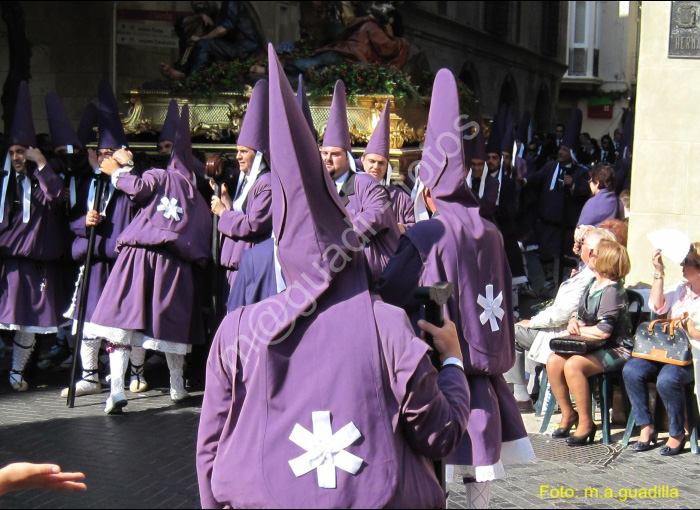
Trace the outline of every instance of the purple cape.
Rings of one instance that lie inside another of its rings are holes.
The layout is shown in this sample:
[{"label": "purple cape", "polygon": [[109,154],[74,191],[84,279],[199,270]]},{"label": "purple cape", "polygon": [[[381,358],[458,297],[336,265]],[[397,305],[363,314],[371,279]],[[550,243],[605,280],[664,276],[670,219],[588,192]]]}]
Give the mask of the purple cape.
[{"label": "purple cape", "polygon": [[[274,231],[279,245],[278,256],[288,289],[253,306],[244,307],[226,316],[218,332],[209,357],[205,398],[200,421],[197,461],[202,507],[363,507],[406,506],[433,507],[443,505],[445,499],[427,459],[408,445],[415,440],[425,455],[440,456],[453,447],[466,420],[467,393],[462,374],[454,367],[440,373],[441,388],[453,389],[454,407],[436,389],[436,372],[427,364],[426,346],[413,336],[402,311],[371,299],[364,274],[364,263],[357,250],[358,238],[345,221],[345,211],[322,163],[310,130],[301,128],[306,122],[270,45],[270,110],[272,173]],[[319,433],[324,422],[335,434],[344,427],[360,432],[338,447],[354,464],[340,468],[340,454],[331,467],[332,485],[323,488],[313,466],[302,470],[297,459],[306,452],[298,437]],[[398,421],[403,412],[409,412],[416,423]],[[434,421],[425,421],[429,410]],[[347,321],[348,314],[359,319]]]}]

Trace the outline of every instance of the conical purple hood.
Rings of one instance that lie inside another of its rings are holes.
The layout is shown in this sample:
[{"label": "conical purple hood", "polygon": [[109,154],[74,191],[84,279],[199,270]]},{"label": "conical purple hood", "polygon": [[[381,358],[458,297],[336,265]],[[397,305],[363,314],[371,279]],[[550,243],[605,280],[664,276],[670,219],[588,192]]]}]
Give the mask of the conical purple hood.
[{"label": "conical purple hood", "polygon": [[523,113],[523,116],[518,125],[517,132],[515,138],[520,142],[527,144],[528,140],[529,129],[531,120],[531,115],[528,109]]},{"label": "conical purple hood", "polygon": [[91,102],[85,106],[78,129],[77,135],[82,147],[86,147],[90,143],[94,142],[98,136],[94,129],[98,123],[98,111],[97,106]]},{"label": "conical purple hood", "polygon": [[195,165],[193,160],[191,138],[189,124],[189,106],[185,104],[179,117],[176,127],[176,131],[173,137],[173,146],[171,158],[166,171],[178,172],[189,179],[191,173],[195,173]]},{"label": "conical purple hood", "polygon": [[31,102],[28,84],[25,80],[20,83],[14,114],[12,129],[8,141],[7,146],[16,145],[21,145],[27,147],[32,147],[36,146],[36,138],[31,108]]},{"label": "conical purple hood", "polygon": [[108,81],[103,80],[99,83],[98,90],[98,149],[117,149],[128,146],[128,144],[119,113],[118,105],[111,86]]},{"label": "conical purple hood", "polygon": [[388,159],[390,151],[390,100],[387,100],[381,116],[375,128],[371,138],[364,152],[366,154],[378,154],[383,156]]},{"label": "conical purple hood", "polygon": [[242,125],[237,144],[250,148],[263,153],[269,161],[268,99],[268,82],[265,80],[259,80],[254,87]]},{"label": "conical purple hood", "polygon": [[509,115],[507,119],[505,128],[502,135],[501,142],[501,152],[505,152],[512,155],[514,142],[514,119],[512,115]]},{"label": "conical purple hood", "polygon": [[624,124],[623,136],[622,147],[631,150],[633,149],[634,125],[634,112],[629,111],[626,116]]},{"label": "conical purple hood", "polygon": [[[260,502],[260,506],[279,506],[281,501],[291,508],[327,507],[332,508],[379,508],[387,506],[396,486],[400,470],[396,444],[388,402],[394,394],[386,381],[378,325],[366,278],[362,250],[355,253],[347,246],[358,247],[358,237],[344,219],[346,213],[329,175],[322,164],[320,154],[271,44],[269,48],[271,181],[273,197],[273,222],[278,244],[278,255],[287,289],[256,304],[240,308],[228,315],[222,328],[232,334],[221,337],[220,352],[232,353],[243,377],[243,384],[235,383],[234,393],[245,386],[248,396],[245,403],[235,401],[232,412],[247,431],[253,426],[261,439],[254,442],[240,434],[233,434],[229,449],[236,452],[223,470],[248,469],[252,482],[241,500],[229,500],[232,506],[246,507],[246,501]],[[287,461],[303,454],[305,450],[289,440],[290,432],[300,426],[312,429],[312,412],[328,411],[334,431],[351,421],[363,438],[348,448],[363,464],[356,477],[337,470],[338,483],[332,491],[320,487],[315,472],[294,478]],[[237,467],[250,458],[258,459],[244,468]],[[421,343],[416,366],[425,349]],[[406,353],[401,359],[402,367],[408,365]],[[357,320],[343,322],[349,316]],[[241,493],[237,486],[231,492]]]},{"label": "conical purple hood", "polygon": [[566,147],[575,152],[578,148],[580,144],[580,135],[582,124],[582,113],[579,108],[574,109],[566,126],[563,140],[561,145]]},{"label": "conical purple hood", "polygon": [[344,245],[340,237],[347,226],[344,220],[346,213],[330,176],[323,166],[317,144],[308,129],[300,129],[306,124],[306,120],[282,69],[277,59],[273,46],[269,45],[270,108],[269,115],[273,204],[273,229],[278,245],[278,254],[286,282],[298,281],[315,261],[323,268],[328,268],[328,261],[322,256],[325,248],[334,244]]},{"label": "conical purple hood", "polygon": [[[465,163],[468,168],[471,159],[482,160],[486,161],[486,143],[484,133],[482,127],[482,118],[480,115],[475,121],[478,125],[476,129],[476,136],[468,140],[465,140],[464,146],[465,154]],[[474,134],[474,130],[470,130],[464,133],[472,137]]]},{"label": "conical purple hood", "polygon": [[351,142],[347,117],[345,84],[339,79],[335,85],[333,98],[328,121],[322,145],[324,147],[339,147],[344,149],[349,152],[351,151]]},{"label": "conical purple hood", "polygon": [[163,126],[160,135],[159,142],[166,140],[169,141],[174,141],[178,127],[180,115],[179,113],[177,101],[175,99],[171,99]]},{"label": "conical purple hood", "polygon": [[490,153],[501,154],[501,132],[504,126],[500,122],[500,116],[501,118],[500,111],[494,118],[491,127],[488,141],[486,147],[486,153],[489,154]]},{"label": "conical purple hood", "polygon": [[461,207],[476,207],[478,216],[479,202],[467,187],[465,177],[463,146],[459,125],[456,121],[459,117],[459,102],[455,78],[449,70],[441,69],[435,77],[426,135],[419,176],[424,185],[429,189],[441,215],[445,213],[451,203],[459,203]]},{"label": "conical purple hood", "polygon": [[307,123],[316,140],[318,139],[318,134],[314,126],[313,120],[307,96],[306,96],[303,78],[303,74],[299,74],[297,93],[296,98],[299,105],[303,113]]},{"label": "conical purple hood", "polygon": [[53,145],[56,147],[71,145],[76,148],[83,148],[82,144],[78,138],[71,124],[63,103],[60,98],[56,93],[51,92],[46,94],[45,99],[50,134]]}]

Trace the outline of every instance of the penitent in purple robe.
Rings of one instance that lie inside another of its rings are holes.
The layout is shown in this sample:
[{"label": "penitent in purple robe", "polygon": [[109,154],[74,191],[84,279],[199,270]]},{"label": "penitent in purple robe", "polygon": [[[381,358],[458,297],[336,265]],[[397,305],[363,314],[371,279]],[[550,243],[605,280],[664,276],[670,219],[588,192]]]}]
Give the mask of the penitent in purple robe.
[{"label": "penitent in purple robe", "polygon": [[[92,268],[88,291],[86,311],[86,322],[91,322],[92,315],[103,291],[110,272],[118,256],[117,239],[130,223],[137,207],[122,191],[112,188],[106,183],[102,203],[104,208],[105,199],[109,198],[102,220],[97,227],[94,250],[91,261]],[[88,196],[93,183],[89,180],[78,193],[77,205],[71,210],[70,225],[71,230],[76,236],[72,244],[72,255],[73,259],[82,263],[86,260],[87,253],[89,232],[85,223],[88,206]],[[81,284],[75,296],[80,296],[82,286],[85,282],[81,279]],[[72,318],[77,319],[77,308]]]},{"label": "penitent in purple robe", "polygon": [[606,220],[611,218],[620,220],[624,220],[624,207],[618,198],[614,191],[605,189],[599,191],[596,195],[592,197],[585,203],[578,221],[578,225],[589,225],[596,226]]},{"label": "penitent in purple robe", "polygon": [[116,177],[116,187],[137,203],[144,204],[129,225],[118,238],[119,255],[92,318],[92,322],[99,325],[126,330],[138,330],[150,339],[178,344],[196,344],[204,342],[204,332],[197,300],[201,269],[210,257],[209,244],[212,223],[209,208],[193,184],[191,147],[189,143],[189,111],[186,105],[183,109],[180,132],[186,130],[186,143],[180,144],[180,151],[175,150],[167,170],[153,169],[147,171],[140,177],[124,173]]},{"label": "penitent in purple robe", "polygon": [[30,216],[28,222],[23,221],[24,201],[22,196],[17,197],[17,180],[20,179],[20,189],[24,189],[24,177],[12,169],[0,178],[0,185],[8,174],[8,183],[3,216],[0,226],[0,323],[15,329],[19,326],[37,332],[53,330],[65,321],[60,317],[66,306],[58,266],[55,261],[63,256],[64,243],[61,238],[66,222],[62,180],[47,163],[42,170],[34,169],[27,172],[31,187],[30,204]]},{"label": "penitent in purple robe", "polygon": [[364,251],[372,281],[376,281],[381,275],[398,244],[399,233],[395,214],[391,205],[389,191],[374,178],[368,174],[351,172],[340,191],[340,198],[348,213],[349,220],[365,246]]},{"label": "penitent in purple robe", "polygon": [[321,159],[310,130],[302,128],[306,122],[270,45],[270,126],[273,196],[273,220],[280,264],[288,285],[286,290],[257,304],[240,308],[225,318],[211,348],[197,444],[197,467],[202,508],[361,508],[402,507],[435,508],[445,504],[445,495],[436,480],[430,458],[439,458],[452,450],[460,439],[468,417],[469,394],[462,371],[450,365],[437,374],[426,355],[427,346],[414,335],[403,312],[370,296],[356,236],[346,223],[346,214]]},{"label": "penitent in purple robe", "polygon": [[218,230],[223,235],[221,253],[221,265],[228,269],[228,287],[224,289],[226,295],[221,297],[226,300],[235,280],[237,269],[244,251],[254,245],[270,237],[272,226],[270,207],[271,197],[269,169],[265,163],[269,162],[268,105],[268,85],[266,80],[260,80],[255,84],[241,128],[237,144],[257,152],[247,175],[240,174],[239,189],[234,197],[234,190],[229,190],[233,203],[233,209],[222,212],[218,224]]},{"label": "penitent in purple robe", "polygon": [[[454,293],[446,305],[445,316],[457,324],[472,401],[468,432],[455,453],[448,457],[448,463],[469,466],[468,474],[483,482],[504,476],[503,463],[508,461],[525,462],[535,458],[516,402],[502,376],[514,363],[514,331],[511,298],[511,278],[501,235],[495,225],[480,217],[478,200],[465,184],[462,152],[455,154],[450,139],[459,140],[460,133],[454,127],[459,114],[456,83],[451,73],[443,68],[436,76],[423,158],[421,164],[420,179],[431,192],[438,211],[432,219],[418,223],[404,234],[398,252],[390,262],[377,290],[385,301],[402,305],[415,317],[419,310],[411,296],[416,285],[432,285],[440,281],[448,281],[454,284]],[[437,140],[449,140],[444,145]]]}]

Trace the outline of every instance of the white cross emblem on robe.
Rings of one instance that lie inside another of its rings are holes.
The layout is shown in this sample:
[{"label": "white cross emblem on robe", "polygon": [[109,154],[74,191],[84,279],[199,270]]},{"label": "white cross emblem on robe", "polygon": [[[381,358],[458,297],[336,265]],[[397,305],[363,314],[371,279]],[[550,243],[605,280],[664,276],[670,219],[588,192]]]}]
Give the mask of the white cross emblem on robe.
[{"label": "white cross emblem on robe", "polygon": [[505,312],[501,307],[503,296],[502,291],[494,300],[494,292],[493,285],[490,284],[486,286],[485,297],[479,294],[476,302],[484,309],[480,316],[480,321],[482,325],[485,325],[487,321],[490,322],[492,332],[498,331],[499,327],[498,320],[502,320]]},{"label": "white cross emblem on robe", "polygon": [[288,462],[296,477],[302,476],[315,469],[317,470],[318,487],[332,489],[336,488],[336,467],[354,475],[361,467],[364,460],[343,450],[363,436],[351,421],[333,435],[331,424],[331,416],[329,411],[312,412],[313,434],[300,425],[296,424],[289,438],[293,442],[305,450],[304,454]]},{"label": "white cross emblem on robe", "polygon": [[164,216],[167,220],[172,218],[176,221],[180,221],[180,216],[178,215],[183,213],[183,209],[177,205],[178,203],[177,199],[173,198],[169,199],[166,197],[162,197],[160,203],[157,208],[158,211],[164,211]]}]

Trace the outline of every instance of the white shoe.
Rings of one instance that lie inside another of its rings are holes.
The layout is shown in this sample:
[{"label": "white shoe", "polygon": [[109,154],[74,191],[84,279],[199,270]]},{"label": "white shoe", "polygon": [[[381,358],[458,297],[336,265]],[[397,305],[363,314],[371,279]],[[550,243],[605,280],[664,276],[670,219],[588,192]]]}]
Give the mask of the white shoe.
[{"label": "white shoe", "polygon": [[106,402],[105,409],[105,414],[121,414],[123,408],[127,406],[128,402],[124,393],[122,391],[114,396],[110,395]]},{"label": "white shoe", "polygon": [[[97,383],[80,379],[76,384],[76,388],[75,395],[77,397],[86,395],[99,394],[102,390],[102,386],[98,381]],[[66,388],[62,390],[61,395],[62,398],[67,398],[70,389]]]},{"label": "white shoe", "polygon": [[11,371],[9,380],[13,391],[20,392],[24,392],[28,390],[28,383],[24,380],[22,372],[17,372]]},{"label": "white shoe", "polygon": [[170,395],[171,399],[174,403],[177,403],[182,401],[189,397],[189,394],[184,388],[180,389],[176,389],[171,387],[170,391]]},{"label": "white shoe", "polygon": [[130,392],[135,393],[139,393],[147,391],[148,387],[148,384],[143,375],[139,376],[132,376],[129,388]]}]

